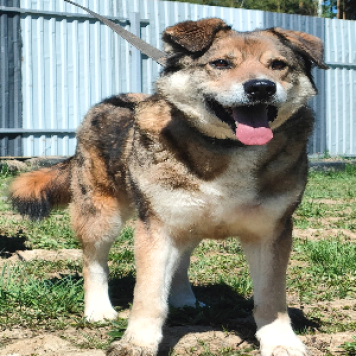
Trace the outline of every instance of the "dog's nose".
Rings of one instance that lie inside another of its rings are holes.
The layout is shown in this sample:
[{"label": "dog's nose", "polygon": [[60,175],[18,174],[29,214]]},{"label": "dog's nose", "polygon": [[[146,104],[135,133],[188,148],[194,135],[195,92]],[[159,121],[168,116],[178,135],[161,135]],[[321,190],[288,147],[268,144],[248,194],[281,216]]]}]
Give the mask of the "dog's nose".
[{"label": "dog's nose", "polygon": [[256,80],[250,80],[244,83],[244,89],[247,94],[251,99],[256,100],[266,100],[276,93],[276,84],[269,80],[254,79]]}]

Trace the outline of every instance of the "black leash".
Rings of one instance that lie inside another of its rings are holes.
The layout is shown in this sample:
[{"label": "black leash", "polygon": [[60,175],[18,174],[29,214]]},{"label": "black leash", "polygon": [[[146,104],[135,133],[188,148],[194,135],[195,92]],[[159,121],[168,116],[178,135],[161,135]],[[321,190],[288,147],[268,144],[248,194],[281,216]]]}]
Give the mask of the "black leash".
[{"label": "black leash", "polygon": [[166,66],[166,59],[168,55],[164,52],[154,47],[149,44],[125,29],[119,25],[116,24],[112,21],[92,11],[87,8],[73,2],[69,0],[63,0],[84,10],[102,22],[113,30],[132,45],[140,51],[145,54],[164,67]]}]

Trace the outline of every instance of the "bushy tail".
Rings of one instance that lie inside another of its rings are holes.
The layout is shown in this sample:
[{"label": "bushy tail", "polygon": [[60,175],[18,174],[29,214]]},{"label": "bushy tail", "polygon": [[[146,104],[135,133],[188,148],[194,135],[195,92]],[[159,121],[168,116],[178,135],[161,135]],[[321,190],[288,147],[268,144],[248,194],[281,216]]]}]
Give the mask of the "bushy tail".
[{"label": "bushy tail", "polygon": [[13,181],[10,187],[10,198],[14,207],[19,211],[21,215],[26,215],[33,219],[40,219],[48,216],[52,208],[59,207],[69,204],[71,199],[70,184],[70,167],[72,158],[70,158],[51,167],[35,171],[22,174]]}]

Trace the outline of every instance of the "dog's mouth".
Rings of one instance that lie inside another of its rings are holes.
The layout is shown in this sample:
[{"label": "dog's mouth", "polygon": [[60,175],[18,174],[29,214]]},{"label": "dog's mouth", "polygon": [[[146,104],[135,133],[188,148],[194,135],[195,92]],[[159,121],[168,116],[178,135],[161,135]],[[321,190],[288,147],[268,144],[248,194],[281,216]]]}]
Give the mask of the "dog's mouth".
[{"label": "dog's mouth", "polygon": [[274,137],[271,129],[269,126],[269,122],[273,122],[276,118],[278,114],[278,109],[276,106],[268,104],[260,104],[240,106],[229,108],[225,108],[214,99],[207,100],[207,104],[211,111],[222,121],[228,124],[235,134],[237,139],[245,145],[265,145]]}]

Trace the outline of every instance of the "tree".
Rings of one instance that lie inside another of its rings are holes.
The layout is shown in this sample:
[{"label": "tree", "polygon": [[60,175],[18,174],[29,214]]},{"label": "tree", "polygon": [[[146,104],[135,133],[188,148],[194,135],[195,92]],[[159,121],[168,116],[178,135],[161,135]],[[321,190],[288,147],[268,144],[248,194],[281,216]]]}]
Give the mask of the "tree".
[{"label": "tree", "polygon": [[355,20],[356,18],[356,1],[354,0],[338,0],[337,3],[337,18],[340,19],[344,19]]},{"label": "tree", "polygon": [[243,6],[244,8],[251,9],[259,9],[259,10],[275,12],[293,14],[307,15],[316,16],[317,12],[317,1],[313,0],[245,0]]},{"label": "tree", "polygon": [[[239,8],[251,9],[267,11],[293,14],[308,15],[317,16],[317,0],[180,0],[178,1],[196,3],[204,5],[208,5],[223,6]],[[177,1],[175,0],[169,0],[172,1]]]},{"label": "tree", "polygon": [[[240,8],[259,10],[274,12],[303,15],[316,16],[318,15],[318,6],[321,0],[179,0],[178,1],[196,3],[204,5],[222,6]],[[356,20],[356,0],[322,0],[322,11],[320,15],[326,18],[336,18],[352,20]],[[177,0],[168,0],[171,1],[177,1]]]},{"label": "tree", "polygon": [[323,16],[327,18],[336,18],[341,19],[356,20],[356,0],[327,0],[329,1],[324,1],[323,8]]}]

